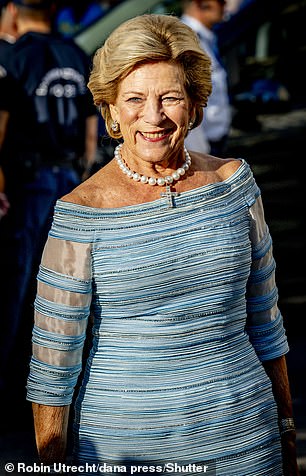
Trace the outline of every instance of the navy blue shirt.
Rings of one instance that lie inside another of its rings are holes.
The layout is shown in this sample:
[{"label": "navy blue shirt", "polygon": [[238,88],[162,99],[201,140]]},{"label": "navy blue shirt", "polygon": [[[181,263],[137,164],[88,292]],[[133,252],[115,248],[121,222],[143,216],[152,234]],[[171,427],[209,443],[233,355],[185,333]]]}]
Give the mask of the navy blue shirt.
[{"label": "navy blue shirt", "polygon": [[11,83],[8,79],[8,71],[7,71],[12,52],[13,44],[5,39],[0,37],[0,104],[4,107],[0,109],[8,110],[7,109],[9,106],[9,98],[11,95],[10,86],[11,88]]},{"label": "navy blue shirt", "polygon": [[10,114],[9,129],[4,148],[4,154],[12,165],[13,161],[24,160],[25,154],[35,154],[39,156],[42,163],[54,163],[79,158],[84,153],[85,145],[85,126],[86,118],[97,113],[91,94],[87,87],[90,68],[89,59],[81,49],[71,41],[49,34],[30,32],[21,36],[13,46],[8,68],[9,77],[12,91],[8,101],[0,97],[0,110],[7,110]]}]

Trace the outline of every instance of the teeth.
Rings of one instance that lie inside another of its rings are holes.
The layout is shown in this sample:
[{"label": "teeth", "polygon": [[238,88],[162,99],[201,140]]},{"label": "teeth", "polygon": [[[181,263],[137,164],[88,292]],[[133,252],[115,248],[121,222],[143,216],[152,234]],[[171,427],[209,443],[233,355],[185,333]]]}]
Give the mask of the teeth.
[{"label": "teeth", "polygon": [[149,139],[150,138],[156,139],[154,138],[160,138],[166,135],[165,132],[161,132],[151,133],[145,132],[147,133],[142,133],[143,136]]}]

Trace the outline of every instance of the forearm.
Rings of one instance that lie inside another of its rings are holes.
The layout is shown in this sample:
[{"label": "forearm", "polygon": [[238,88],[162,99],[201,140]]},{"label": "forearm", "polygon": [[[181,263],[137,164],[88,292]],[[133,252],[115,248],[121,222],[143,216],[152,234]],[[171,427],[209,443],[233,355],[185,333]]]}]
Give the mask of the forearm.
[{"label": "forearm", "polygon": [[66,456],[67,438],[67,431],[69,415],[69,406],[49,406],[33,403],[32,407],[33,409],[34,423],[36,443],[39,457],[43,463],[48,464],[56,462],[64,462]]},{"label": "forearm", "polygon": [[0,149],[1,149],[6,136],[9,118],[9,112],[0,110]]},{"label": "forearm", "polygon": [[263,362],[263,365],[267,374],[271,380],[273,393],[277,406],[279,419],[288,418],[293,416],[292,401],[291,396],[285,355],[281,357]]},{"label": "forearm", "polygon": [[[277,407],[279,420],[285,419],[293,417],[293,410],[286,361],[285,356],[267,361],[263,363],[266,372],[272,383],[272,388]],[[291,429],[291,430],[284,432],[281,431],[281,438],[283,458],[283,464],[284,476],[298,476],[299,472],[296,459],[296,431]]]}]

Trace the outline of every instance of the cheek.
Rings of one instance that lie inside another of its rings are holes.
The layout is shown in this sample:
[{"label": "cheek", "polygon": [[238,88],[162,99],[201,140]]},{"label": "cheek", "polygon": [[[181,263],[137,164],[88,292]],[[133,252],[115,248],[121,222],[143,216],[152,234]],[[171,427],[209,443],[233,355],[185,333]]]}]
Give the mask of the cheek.
[{"label": "cheek", "polygon": [[184,128],[188,122],[189,120],[189,116],[188,111],[186,108],[182,108],[182,109],[178,111],[174,114],[172,118],[180,128]]},{"label": "cheek", "polygon": [[184,122],[188,121],[189,113],[189,109],[186,104],[182,104],[180,108],[176,111],[178,119],[179,117],[180,119],[180,123],[184,123]]},{"label": "cheek", "polygon": [[126,126],[132,125],[131,124],[136,121],[138,116],[138,112],[136,110],[132,109],[122,108],[119,113],[119,116],[120,122],[124,128],[124,124]]}]

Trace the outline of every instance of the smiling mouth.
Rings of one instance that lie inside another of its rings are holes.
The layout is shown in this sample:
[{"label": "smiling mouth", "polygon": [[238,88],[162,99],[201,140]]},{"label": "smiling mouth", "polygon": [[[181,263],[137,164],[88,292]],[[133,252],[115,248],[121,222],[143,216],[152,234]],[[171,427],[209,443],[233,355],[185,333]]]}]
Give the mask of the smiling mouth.
[{"label": "smiling mouth", "polygon": [[139,131],[142,136],[143,137],[148,140],[159,140],[164,138],[170,135],[171,131],[169,128],[168,130],[166,130],[158,132],[141,132]]}]

